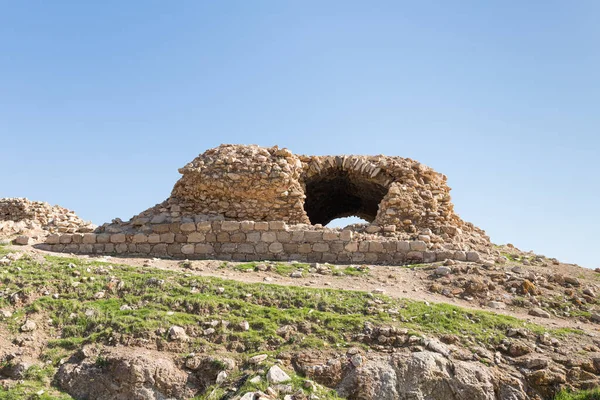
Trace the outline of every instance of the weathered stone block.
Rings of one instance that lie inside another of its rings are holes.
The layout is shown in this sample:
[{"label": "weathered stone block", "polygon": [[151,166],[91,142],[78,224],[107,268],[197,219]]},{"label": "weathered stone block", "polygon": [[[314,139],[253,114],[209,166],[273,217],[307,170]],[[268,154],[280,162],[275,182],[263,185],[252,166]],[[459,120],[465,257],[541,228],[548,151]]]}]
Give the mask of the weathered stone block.
[{"label": "weathered stone block", "polygon": [[279,253],[283,252],[283,247],[282,243],[276,242],[269,244],[269,252],[272,253]]},{"label": "weathered stone block", "polygon": [[228,232],[239,231],[240,229],[240,223],[237,221],[222,221],[221,226],[221,230],[224,231]]},{"label": "weathered stone block", "polygon": [[178,222],[174,222],[170,224],[169,231],[176,234],[179,233],[181,233],[180,226],[181,224]]},{"label": "weathered stone block", "polygon": [[413,251],[426,251],[427,249],[427,244],[423,241],[414,241],[410,242],[410,249]]},{"label": "weathered stone block", "polygon": [[255,249],[253,245],[248,243],[243,243],[238,245],[238,252],[245,254],[253,254],[255,251]]},{"label": "weathered stone block", "polygon": [[346,229],[341,231],[339,236],[340,240],[344,241],[348,241],[352,240],[353,236],[353,231],[349,230],[350,229]]},{"label": "weathered stone block", "polygon": [[259,221],[261,222],[255,222],[255,224],[254,229],[258,231],[267,231],[269,228],[269,223],[264,221]]},{"label": "weathered stone block", "polygon": [[193,222],[185,222],[180,225],[180,231],[188,234],[196,231],[196,224]]},{"label": "weathered stone block", "polygon": [[195,251],[194,249],[195,254],[210,254],[214,253],[214,249],[212,245],[203,243],[199,243],[195,245]]},{"label": "weathered stone block", "polygon": [[124,243],[125,243],[126,239],[126,238],[125,234],[120,233],[118,234],[114,234],[110,236],[110,242],[115,244]]},{"label": "weathered stone block", "polygon": [[329,250],[329,244],[327,243],[314,243],[312,247],[313,251],[318,252],[328,252]]},{"label": "weathered stone block", "polygon": [[46,239],[46,243],[49,244],[59,244],[60,242],[60,236],[57,234],[50,234]]},{"label": "weathered stone block", "polygon": [[210,221],[201,221],[197,223],[196,226],[197,231],[202,232],[208,232],[212,230],[212,225]]},{"label": "weathered stone block", "polygon": [[182,254],[181,249],[182,249],[182,245],[177,243],[172,243],[167,246],[167,253],[170,255],[174,256],[178,256]]},{"label": "weathered stone block", "polygon": [[185,244],[181,246],[181,252],[186,255],[189,255],[194,254],[195,249],[195,245],[193,244]]},{"label": "weathered stone block", "polygon": [[93,253],[93,244],[88,243],[84,243],[79,245],[79,252],[85,254],[89,254]]},{"label": "weathered stone block", "polygon": [[471,251],[466,253],[467,261],[473,262],[477,262],[481,261],[481,258],[479,253],[477,252]]},{"label": "weathered stone block", "polygon": [[160,235],[155,233],[151,233],[153,234],[148,235],[148,243],[157,244],[155,243],[160,243]]},{"label": "weathered stone block", "polygon": [[161,255],[165,255],[167,254],[168,246],[166,243],[160,243],[155,245],[154,245],[151,252],[152,254]]},{"label": "weathered stone block", "polygon": [[217,235],[217,242],[222,243],[226,243],[230,241],[230,237],[229,233],[225,232],[219,232]]},{"label": "weathered stone block", "polygon": [[326,231],[324,232],[323,233],[323,240],[326,241],[331,241],[338,240],[339,238],[339,233],[335,231]]},{"label": "weathered stone block", "polygon": [[369,248],[369,242],[367,241],[361,241],[360,243],[359,241],[359,246],[358,248],[359,252],[365,253],[368,252]]},{"label": "weathered stone block", "polygon": [[110,234],[102,233],[103,234],[98,234],[96,240],[97,243],[102,244],[110,243]]},{"label": "weathered stone block", "polygon": [[357,242],[351,242],[347,244],[346,245],[344,248],[346,251],[351,252],[357,252],[359,247]]},{"label": "weathered stone block", "polygon": [[230,238],[231,242],[236,243],[240,243],[245,241],[246,239],[246,234],[241,232],[230,233]]},{"label": "weathered stone block", "polygon": [[427,251],[423,253],[423,262],[428,263],[432,263],[436,261],[437,257],[437,256],[436,252],[431,251]]},{"label": "weathered stone block", "polygon": [[406,241],[398,241],[397,244],[397,251],[402,252],[406,252],[410,251],[410,242]]},{"label": "weathered stone block", "polygon": [[443,261],[447,259],[452,259],[454,254],[454,252],[450,251],[438,251],[436,252],[437,256],[436,257],[437,261]]},{"label": "weathered stone block", "polygon": [[339,253],[343,252],[344,248],[344,243],[342,242],[329,242],[330,252],[335,253]]},{"label": "weathered stone block", "polygon": [[337,255],[333,253],[324,253],[322,257],[322,261],[324,262],[333,263],[337,261]]},{"label": "weathered stone block", "polygon": [[358,253],[352,253],[350,256],[353,263],[357,263],[364,262],[365,260],[365,253],[360,253],[360,252]]},{"label": "weathered stone block", "polygon": [[368,263],[373,263],[377,262],[378,258],[378,254],[376,253],[365,253],[365,262]]},{"label": "weathered stone block", "polygon": [[412,251],[406,254],[406,260],[410,262],[419,263],[423,262],[423,258],[424,258],[423,252],[417,251]]},{"label": "weathered stone block", "polygon": [[114,253],[115,251],[115,244],[111,243],[106,243],[105,245],[104,243],[105,249],[105,253]]},{"label": "weathered stone block", "polygon": [[255,221],[243,221],[241,222],[240,223],[240,229],[244,232],[246,232],[254,230],[255,223],[253,222]]},{"label": "weathered stone block", "polygon": [[286,226],[285,222],[281,221],[269,221],[269,229],[272,230],[285,230],[287,226]]},{"label": "weathered stone block", "polygon": [[93,245],[93,252],[97,254],[101,254],[105,252],[105,244],[98,244],[98,243]]},{"label": "weathered stone block", "polygon": [[220,252],[230,254],[235,253],[237,250],[237,244],[233,243],[222,243],[220,247]]},{"label": "weathered stone block", "polygon": [[460,261],[467,261],[467,253],[463,251],[455,251],[453,257],[455,260]]},{"label": "weathered stone block", "polygon": [[65,252],[72,253],[79,253],[79,246],[78,244],[70,243],[72,244],[67,244],[64,249]]},{"label": "weathered stone block", "polygon": [[381,253],[385,251],[384,247],[382,242],[376,241],[370,241],[369,244],[369,252],[376,253]]},{"label": "weathered stone block", "polygon": [[293,231],[292,234],[292,238],[291,240],[295,242],[300,242],[304,241],[304,231]]},{"label": "weathered stone block", "polygon": [[64,234],[60,236],[59,243],[62,244],[68,244],[72,242],[72,236],[69,234]]},{"label": "weathered stone block", "polygon": [[302,254],[307,254],[312,252],[312,249],[311,244],[307,243],[303,243],[298,246],[298,252]]},{"label": "weathered stone block", "polygon": [[122,254],[127,252],[128,250],[128,244],[126,243],[119,243],[115,245],[115,250],[117,254]]},{"label": "weathered stone block", "polygon": [[160,234],[165,233],[170,231],[170,224],[160,224],[156,225],[153,225],[152,228],[152,232]]},{"label": "weathered stone block", "polygon": [[321,231],[304,231],[304,240],[308,242],[319,242],[323,240],[323,232]]},{"label": "weathered stone block", "polygon": [[134,235],[132,239],[132,243],[147,243],[148,241],[148,236],[142,233],[138,233]]},{"label": "weathered stone block", "polygon": [[83,242],[83,234],[75,233],[73,234],[72,235],[72,243],[76,243],[79,244]]},{"label": "weathered stone block", "polygon": [[85,244],[95,244],[96,242],[96,237],[97,235],[93,233],[87,233],[83,235],[83,240],[81,241]]},{"label": "weathered stone block", "polygon": [[265,254],[264,255],[268,254],[268,250],[269,244],[270,243],[260,242],[256,244],[255,245],[257,259],[261,259],[261,254]]},{"label": "weathered stone block", "polygon": [[291,233],[286,231],[277,231],[276,233],[277,239],[279,242],[286,243],[291,241]]},{"label": "weathered stone block", "polygon": [[294,243],[283,243],[283,249],[286,254],[293,254],[298,252],[298,244]]},{"label": "weathered stone block", "polygon": [[175,234],[171,232],[167,232],[169,233],[164,233],[160,235],[160,242],[169,244],[174,243],[175,239]]},{"label": "weathered stone block", "polygon": [[392,253],[396,252],[397,246],[397,242],[395,241],[386,241],[381,243],[383,244],[385,251],[385,252],[389,252]]},{"label": "weathered stone block", "polygon": [[261,233],[259,232],[250,232],[246,234],[246,240],[247,242],[256,243],[260,241],[261,237]]},{"label": "weathered stone block", "polygon": [[263,232],[261,236],[261,241],[267,243],[275,242],[277,239],[277,237],[276,232],[266,231],[268,232]]},{"label": "weathered stone block", "polygon": [[187,237],[187,241],[190,243],[195,243],[204,242],[206,238],[206,237],[205,233],[199,232],[191,232]]},{"label": "weathered stone block", "polygon": [[148,243],[141,243],[136,245],[137,251],[138,253],[143,254],[149,254],[151,251],[152,246]]}]

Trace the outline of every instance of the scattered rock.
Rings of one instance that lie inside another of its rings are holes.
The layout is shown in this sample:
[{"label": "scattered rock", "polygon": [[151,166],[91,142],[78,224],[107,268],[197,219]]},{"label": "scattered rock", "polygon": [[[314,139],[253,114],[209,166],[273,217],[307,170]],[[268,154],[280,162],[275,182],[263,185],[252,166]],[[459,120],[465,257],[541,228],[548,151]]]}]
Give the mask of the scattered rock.
[{"label": "scattered rock", "polygon": [[168,338],[174,341],[185,341],[189,340],[189,338],[184,328],[183,327],[175,326],[171,326],[168,331]]},{"label": "scattered rock", "polygon": [[30,237],[25,235],[20,235],[14,240],[14,244],[19,245],[28,245],[30,240]]},{"label": "scattered rock", "polygon": [[551,316],[552,315],[548,312],[540,308],[536,308],[538,307],[530,309],[528,314],[534,316],[545,318],[550,318]]},{"label": "scattered rock", "polygon": [[248,359],[248,362],[251,364],[258,364],[262,362],[268,358],[268,355],[264,354],[259,354],[261,355],[256,355]]},{"label": "scattered rock", "polygon": [[450,267],[446,266],[441,266],[437,267],[435,271],[434,270],[435,275],[440,276],[444,276],[449,275],[452,271],[452,269]]},{"label": "scattered rock", "polygon": [[286,382],[290,380],[291,380],[290,376],[283,371],[279,366],[275,365],[274,365],[268,371],[266,376],[267,380],[270,384],[274,384]]},{"label": "scattered rock", "polygon": [[23,332],[29,332],[33,331],[37,329],[37,324],[32,320],[28,320],[20,327],[20,331]]}]

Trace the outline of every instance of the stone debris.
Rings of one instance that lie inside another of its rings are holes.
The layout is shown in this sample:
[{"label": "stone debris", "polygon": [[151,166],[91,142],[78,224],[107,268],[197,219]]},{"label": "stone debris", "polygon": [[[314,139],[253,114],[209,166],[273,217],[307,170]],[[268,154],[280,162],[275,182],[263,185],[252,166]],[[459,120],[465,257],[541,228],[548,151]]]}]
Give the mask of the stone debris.
[{"label": "stone debris", "polygon": [[[46,202],[36,201],[31,201],[25,198],[0,198],[0,236],[9,236],[17,234],[29,232],[44,231],[51,233],[74,233],[79,232],[84,233],[91,232],[97,227],[90,222],[87,222],[81,219],[72,211],[59,206],[52,206]],[[17,237],[15,243],[21,245],[30,244],[26,234]]]}]

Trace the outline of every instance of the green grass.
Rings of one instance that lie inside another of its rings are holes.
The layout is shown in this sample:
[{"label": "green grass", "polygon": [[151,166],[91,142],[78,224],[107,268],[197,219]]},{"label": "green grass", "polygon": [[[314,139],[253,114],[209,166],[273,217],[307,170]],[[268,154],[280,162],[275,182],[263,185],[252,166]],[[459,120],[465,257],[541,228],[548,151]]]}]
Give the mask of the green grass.
[{"label": "green grass", "polygon": [[[510,327],[525,327],[535,332],[543,332],[543,328],[511,317],[483,311],[472,311],[446,304],[433,304],[355,291],[280,286],[269,284],[250,284],[216,278],[194,276],[186,273],[49,256],[41,264],[25,258],[13,263],[8,274],[0,274],[0,281],[9,292],[18,291],[24,300],[43,290],[61,295],[57,300],[48,295],[37,298],[23,310],[29,314],[44,312],[52,319],[54,329],[62,336],[50,342],[49,348],[74,349],[86,342],[113,340],[121,336],[151,338],[158,329],[166,330],[173,325],[192,327],[201,332],[206,322],[228,320],[228,327],[217,326],[215,334],[205,337],[199,333],[192,343],[205,345],[218,342],[243,344],[245,351],[269,351],[273,349],[340,346],[349,346],[367,323],[377,326],[386,324],[409,329],[414,332],[444,334],[469,334],[476,341],[497,342],[505,337],[506,329]],[[283,325],[309,326],[305,333],[296,332],[286,339],[277,334],[277,329]],[[24,320],[25,314],[19,314],[6,323],[14,332]],[[243,321],[248,321],[250,328],[247,332],[236,328]],[[105,291],[105,297],[100,299],[93,296],[100,291]],[[0,305],[8,305],[8,298],[1,298]],[[134,309],[120,310],[125,305]],[[159,338],[166,339],[164,332]]]},{"label": "green grass", "polygon": [[597,389],[586,390],[575,392],[566,391],[566,390],[560,392],[553,400],[600,400],[600,388],[595,388]]},{"label": "green grass", "polygon": [[[244,272],[249,271],[258,271],[262,268],[266,268],[266,271],[271,271],[283,276],[288,276],[295,271],[302,271],[304,275],[308,274],[311,270],[310,264],[302,263],[274,262],[270,262],[253,262],[237,264],[233,264],[233,269]],[[322,268],[328,269],[330,274],[337,276],[358,276],[367,275],[370,270],[366,267],[350,266],[342,267],[324,263],[326,264],[321,264]],[[231,264],[225,263],[221,266],[224,268]]]},{"label": "green grass", "polygon": [[7,389],[0,386],[0,400],[27,400],[31,399],[40,400],[72,400],[72,397],[53,388],[47,386],[36,380],[25,380],[18,383],[13,387]]}]

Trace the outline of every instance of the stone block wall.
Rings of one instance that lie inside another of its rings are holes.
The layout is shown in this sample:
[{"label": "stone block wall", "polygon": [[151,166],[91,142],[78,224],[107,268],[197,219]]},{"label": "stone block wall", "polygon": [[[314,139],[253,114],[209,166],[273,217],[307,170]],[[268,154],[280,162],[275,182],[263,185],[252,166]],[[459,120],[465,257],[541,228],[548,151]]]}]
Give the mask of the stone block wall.
[{"label": "stone block wall", "polygon": [[478,261],[480,257],[478,252],[434,249],[431,243],[421,240],[400,240],[379,235],[360,234],[348,229],[315,228],[309,225],[289,225],[281,221],[189,221],[152,224],[150,230],[127,233],[91,233],[51,234],[41,248],[51,251],[83,254],[136,255],[150,257],[169,257],[183,259],[214,259],[240,261],[283,260],[295,260],[303,262],[357,263],[401,265],[405,264],[441,261],[447,259]]}]

